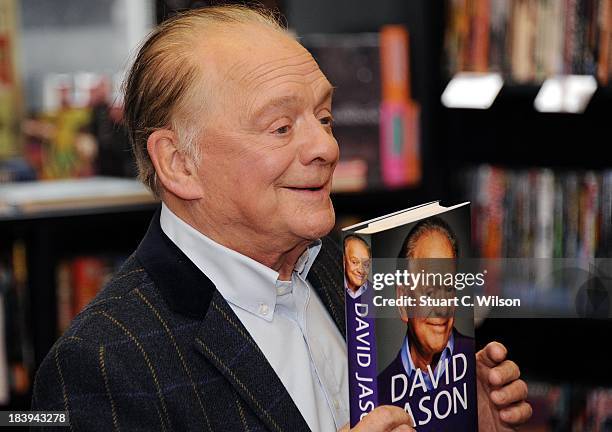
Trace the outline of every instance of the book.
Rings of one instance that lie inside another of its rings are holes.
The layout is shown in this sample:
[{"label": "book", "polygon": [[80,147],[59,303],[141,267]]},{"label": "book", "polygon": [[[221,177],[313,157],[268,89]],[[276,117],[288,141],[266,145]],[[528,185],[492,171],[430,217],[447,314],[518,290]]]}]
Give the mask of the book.
[{"label": "book", "polygon": [[340,148],[340,159],[334,175],[333,192],[344,192],[391,187],[413,187],[420,183],[422,175],[420,145],[420,104],[411,96],[409,36],[405,27],[397,25],[382,26],[380,33],[330,34],[311,34],[301,38],[301,42],[312,54],[330,82],[334,84],[334,135]]},{"label": "book", "polygon": [[473,201],[475,207],[472,222],[472,242],[479,256],[487,258],[524,258],[528,257],[545,258],[604,258],[612,256],[612,170],[595,171],[553,170],[549,168],[509,169],[487,165],[481,165],[463,173],[460,182],[464,190],[462,198]]},{"label": "book", "polygon": [[587,402],[586,411],[587,423],[590,427],[590,430],[594,432],[602,432],[609,431],[612,424],[612,389],[599,388],[591,391],[587,396]]},{"label": "book", "polygon": [[389,187],[414,186],[419,184],[421,179],[420,148],[420,107],[411,97],[410,87],[409,36],[405,27],[397,25],[389,25],[382,28],[380,36],[382,99],[380,109],[380,148],[381,170],[383,183]]},{"label": "book", "polygon": [[446,70],[450,76],[463,71],[490,72],[501,72],[505,81],[515,84],[537,84],[552,76],[575,74],[596,76],[602,86],[608,85],[610,77],[611,45],[612,11],[612,0],[448,0],[445,38]]},{"label": "book", "polygon": [[414,207],[344,228],[342,232],[349,374],[350,422],[352,427],[377,406],[394,405],[404,408],[412,419],[412,425],[419,432],[452,430],[477,431],[477,411],[475,369],[474,316],[470,290],[484,284],[483,273],[464,279],[462,258],[470,256],[470,202],[447,207],[436,201]]},{"label": "book", "polygon": [[89,304],[126,259],[124,255],[109,252],[92,255],[80,255],[60,260],[57,266],[56,271],[57,325],[58,336],[65,332],[74,318]]}]

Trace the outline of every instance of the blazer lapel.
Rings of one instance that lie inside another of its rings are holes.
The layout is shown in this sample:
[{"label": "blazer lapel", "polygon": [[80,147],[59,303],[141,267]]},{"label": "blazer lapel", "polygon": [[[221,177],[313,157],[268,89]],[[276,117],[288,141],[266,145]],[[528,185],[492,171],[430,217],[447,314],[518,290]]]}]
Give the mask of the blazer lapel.
[{"label": "blazer lapel", "polygon": [[153,280],[169,307],[175,312],[198,319],[204,318],[200,327],[196,332],[194,340],[195,348],[206,357],[231,384],[267,427],[271,432],[287,431],[291,432],[309,430],[307,424],[280,380],[257,345],[231,308],[218,292],[213,284],[161,230],[158,211],[154,216],[148,231],[135,254]]},{"label": "blazer lapel", "polygon": [[308,274],[307,278],[319,296],[342,335],[346,340],[345,307],[345,303],[343,281],[342,256],[335,242],[326,236],[322,241],[322,247]]},{"label": "blazer lapel", "polygon": [[204,321],[195,338],[196,349],[204,355],[225,377],[271,431],[296,431],[309,430],[308,426],[284,386],[251,336],[227,303],[218,292],[214,293]]}]

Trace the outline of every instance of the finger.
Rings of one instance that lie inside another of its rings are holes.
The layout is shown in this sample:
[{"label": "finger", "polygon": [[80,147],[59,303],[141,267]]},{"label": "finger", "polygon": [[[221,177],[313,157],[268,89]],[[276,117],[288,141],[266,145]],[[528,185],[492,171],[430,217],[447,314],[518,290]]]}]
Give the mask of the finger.
[{"label": "finger", "polygon": [[507,354],[507,350],[504,345],[498,342],[491,342],[481,350],[477,354],[477,360],[480,361],[488,367],[494,367],[498,364],[505,360]]},{"label": "finger", "polygon": [[392,430],[391,432],[414,432],[415,430],[411,427],[407,425],[400,425],[400,426]]},{"label": "finger", "polygon": [[378,407],[371,412],[361,421],[356,425],[353,431],[357,432],[384,431],[391,431],[403,425],[412,425],[412,420],[405,410],[396,406],[385,405]]},{"label": "finger", "polygon": [[500,419],[504,422],[509,425],[516,426],[524,423],[529,420],[532,414],[532,409],[530,404],[524,401],[505,408],[500,411]]},{"label": "finger", "polygon": [[522,380],[515,380],[509,384],[491,392],[490,397],[493,403],[499,407],[501,407],[525,400],[528,394],[528,388],[526,383]]},{"label": "finger", "polygon": [[506,360],[499,365],[493,368],[489,372],[489,383],[494,386],[499,387],[506,385],[513,381],[517,380],[520,376],[520,370],[517,364],[510,360]]}]

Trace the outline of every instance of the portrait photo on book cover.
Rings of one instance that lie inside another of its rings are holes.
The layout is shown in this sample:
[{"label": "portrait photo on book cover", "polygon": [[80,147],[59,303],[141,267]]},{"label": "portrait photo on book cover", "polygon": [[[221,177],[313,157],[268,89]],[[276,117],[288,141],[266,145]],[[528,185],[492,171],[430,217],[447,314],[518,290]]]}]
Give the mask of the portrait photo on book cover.
[{"label": "portrait photo on book cover", "polygon": [[369,279],[372,255],[371,254],[371,248],[365,238],[355,234],[346,235],[343,241],[344,282],[344,287],[348,296],[352,299],[356,299],[369,290],[371,291],[371,282]]},{"label": "portrait photo on book cover", "polygon": [[[399,284],[387,291],[387,295],[394,295],[399,299],[413,298],[415,302],[408,306],[396,306],[394,314],[390,314],[388,309],[383,313],[376,313],[376,329],[378,405],[396,405],[404,408],[411,415],[416,431],[443,431],[450,430],[477,431],[476,411],[475,350],[473,312],[472,308],[459,308],[444,300],[456,297],[456,288],[452,285],[423,282],[409,286]],[[460,211],[430,217],[391,231],[387,239],[381,238],[378,243],[380,249],[397,251],[397,269],[415,274],[446,275],[457,273],[461,254],[469,255],[469,228]],[[422,305],[424,299],[442,300],[443,306]]]}]

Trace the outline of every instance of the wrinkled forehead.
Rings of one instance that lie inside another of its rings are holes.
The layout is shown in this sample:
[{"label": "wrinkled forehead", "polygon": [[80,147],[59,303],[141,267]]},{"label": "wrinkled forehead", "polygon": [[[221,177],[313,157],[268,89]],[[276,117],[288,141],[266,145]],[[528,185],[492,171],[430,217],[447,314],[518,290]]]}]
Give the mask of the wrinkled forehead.
[{"label": "wrinkled forehead", "polygon": [[256,95],[260,92],[278,88],[286,84],[308,85],[315,91],[329,87],[329,83],[311,54],[289,34],[257,24],[243,24],[227,28],[208,44],[208,58],[204,60],[204,67],[211,72],[210,76],[222,90],[238,92],[242,97],[251,94]]}]

